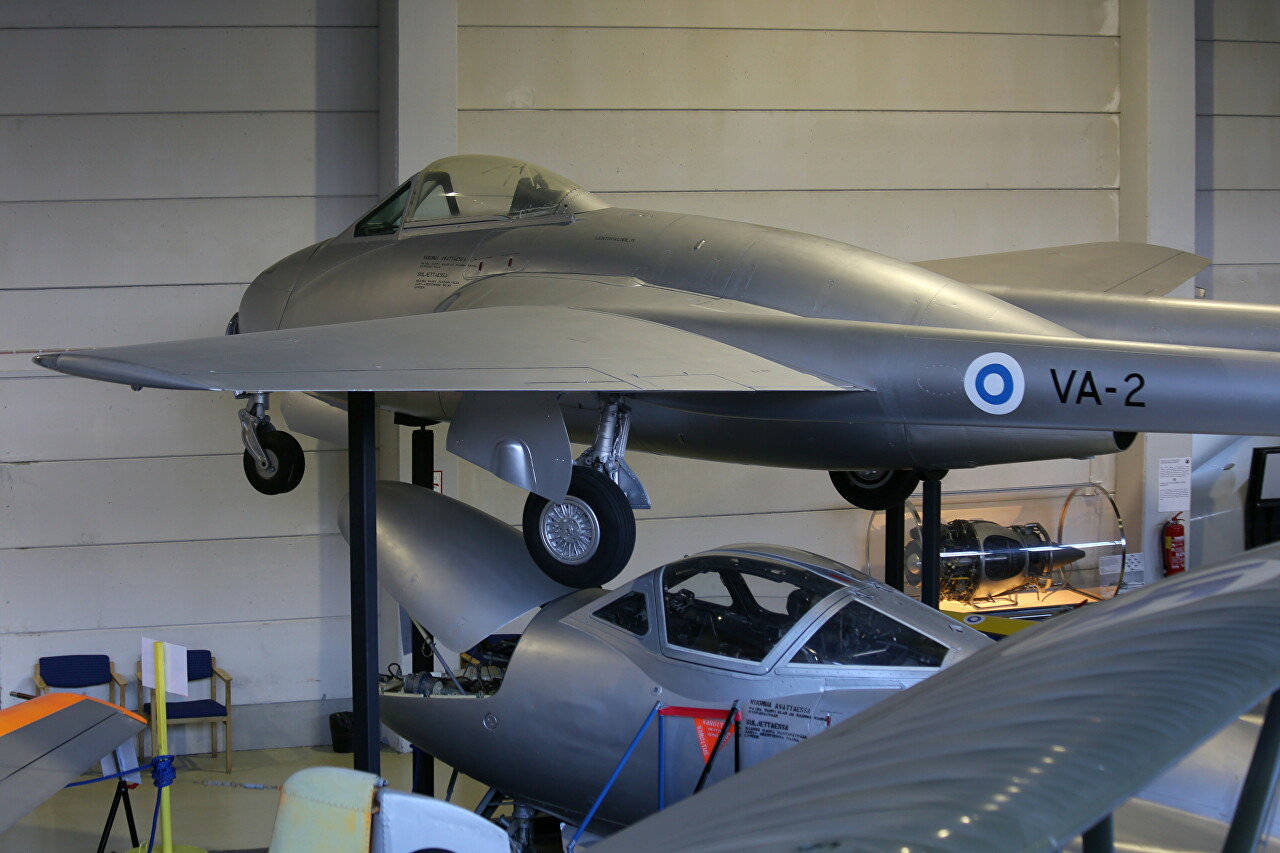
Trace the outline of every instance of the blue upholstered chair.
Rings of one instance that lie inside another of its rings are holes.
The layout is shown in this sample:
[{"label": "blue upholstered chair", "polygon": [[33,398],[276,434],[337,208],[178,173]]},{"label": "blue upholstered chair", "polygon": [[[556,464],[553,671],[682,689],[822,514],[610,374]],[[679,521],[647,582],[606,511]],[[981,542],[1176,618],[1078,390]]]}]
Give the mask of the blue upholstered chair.
[{"label": "blue upholstered chair", "polygon": [[108,698],[111,703],[124,707],[125,678],[116,672],[113,663],[106,654],[83,654],[41,657],[35,666],[34,681],[40,694],[61,690],[84,692],[83,688],[104,685],[108,685]]},{"label": "blue upholstered chair", "polygon": [[[209,699],[169,700],[166,705],[166,715],[169,726],[197,723],[210,723],[211,755],[216,757],[218,753],[217,727],[220,722],[224,728],[225,762],[226,772],[230,773],[232,764],[231,715],[231,676],[218,667],[210,651],[189,649],[187,653],[187,679],[189,684],[207,679],[209,683]],[[152,713],[152,703],[155,699],[155,689],[149,689],[152,701],[141,705],[141,712],[150,722],[152,748],[154,752],[156,742],[155,719]],[[217,681],[223,682],[224,696],[222,702],[217,699]],[[141,662],[138,666],[139,684],[141,684]],[[139,697],[141,702],[143,691],[140,686]]]}]

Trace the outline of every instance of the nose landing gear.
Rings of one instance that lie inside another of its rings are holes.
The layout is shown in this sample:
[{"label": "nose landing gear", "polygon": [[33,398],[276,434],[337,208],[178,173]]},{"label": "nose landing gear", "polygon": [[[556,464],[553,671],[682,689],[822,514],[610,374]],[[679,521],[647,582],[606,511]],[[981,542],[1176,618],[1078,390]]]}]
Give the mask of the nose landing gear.
[{"label": "nose landing gear", "polygon": [[243,455],[243,466],[246,478],[256,491],[269,495],[281,494],[294,490],[304,475],[305,457],[300,445],[291,434],[274,429],[267,412],[269,394],[257,393],[252,396],[244,408],[239,412],[242,440],[246,449]]}]

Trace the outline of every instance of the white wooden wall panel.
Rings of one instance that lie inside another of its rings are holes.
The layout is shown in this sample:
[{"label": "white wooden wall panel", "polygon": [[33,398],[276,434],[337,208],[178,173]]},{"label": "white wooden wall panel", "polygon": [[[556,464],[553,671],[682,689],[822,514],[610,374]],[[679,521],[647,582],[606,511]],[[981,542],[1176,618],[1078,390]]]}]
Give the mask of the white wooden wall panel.
[{"label": "white wooden wall panel", "polygon": [[1218,264],[1280,264],[1280,191],[1248,191],[1220,190],[1212,193],[1212,258]]},{"label": "white wooden wall panel", "polygon": [[1211,156],[1210,168],[1198,176],[1198,189],[1245,190],[1280,190],[1280,115],[1266,116],[1239,116],[1217,115],[1198,118],[1199,146]]},{"label": "white wooden wall panel", "polygon": [[1210,270],[1209,282],[1213,298],[1227,301],[1252,302],[1271,304],[1280,302],[1280,265],[1254,264],[1243,264],[1225,265],[1215,264]]},{"label": "white wooden wall panel", "polygon": [[45,29],[0,29],[0,75],[8,84],[0,90],[0,113],[30,115],[81,113],[197,112],[305,110],[354,111],[376,109],[376,28],[237,27],[156,29],[135,28]]},{"label": "white wooden wall panel", "polygon": [[1214,0],[1211,3],[1197,3],[1197,38],[1242,41],[1265,41],[1280,42],[1280,7],[1272,0]]},{"label": "white wooden wall panel", "polygon": [[[174,624],[174,614],[197,615],[199,624],[287,621],[348,615],[347,545],[339,534],[330,535],[11,550],[0,565],[0,582],[5,590],[6,605],[0,613],[0,634],[119,629],[138,630]],[[49,606],[51,590],[92,590],[92,594],[58,596],[56,608]],[[243,590],[245,594],[226,596],[226,589]]]},{"label": "white wooden wall panel", "polygon": [[[0,94],[0,155],[8,166],[0,178],[0,371],[30,372],[29,355],[7,351],[127,343],[221,333],[247,282],[284,255],[336,233],[376,199],[376,5],[362,2],[99,3],[57,0],[0,9],[0,69],[9,83]],[[0,573],[8,601],[0,628],[0,691],[25,684],[38,654],[107,650],[131,672],[142,633],[214,650],[236,677],[237,704],[287,705],[297,720],[329,710],[325,698],[350,695],[345,545],[336,533],[337,502],[345,490],[346,453],[304,439],[309,475],[297,492],[274,499],[259,495],[243,483],[235,406],[225,395],[142,392],[45,374],[41,379],[0,379],[0,507]],[[241,735],[260,746],[311,743],[271,728],[268,715],[248,712]]]},{"label": "white wooden wall panel", "polygon": [[[376,160],[367,156],[376,142],[376,113],[192,113],[0,117],[0,158],[9,163],[22,161],[28,168],[0,170],[0,201],[241,197],[360,196],[376,185]],[[171,157],[173,151],[182,151],[182,158]]]},{"label": "white wooden wall panel", "polygon": [[340,451],[319,451],[306,454],[307,476],[297,490],[285,496],[263,496],[249,488],[244,480],[240,455],[225,455],[95,460],[7,465],[0,469],[0,504],[6,507],[6,526],[0,530],[0,548],[37,548],[57,546],[304,535],[335,532],[339,499],[345,493],[346,455]]},{"label": "white wooden wall panel", "polygon": [[364,2],[347,3],[310,0],[273,0],[269,4],[256,0],[220,0],[216,3],[174,2],[170,0],[127,0],[123,2],[104,2],[100,0],[45,0],[39,3],[11,2],[0,5],[0,27],[156,27],[233,25],[238,26],[375,26],[377,21],[376,4]]},{"label": "white wooden wall panel", "polygon": [[197,287],[157,286],[96,287],[86,286],[73,291],[54,291],[35,289],[0,289],[0,340],[6,349],[27,349],[44,346],[80,347],[122,345],[147,341],[222,335],[230,316],[236,311],[245,286],[237,282],[230,284],[211,284]]},{"label": "white wooden wall panel", "polygon": [[[516,111],[482,110],[460,115],[460,150],[476,151],[506,136],[520,151],[503,150],[560,172],[593,191],[791,190],[884,189],[1037,189],[1118,186],[1118,122],[1114,113],[870,112],[793,110],[737,111],[538,110]],[[1079,156],[1045,158],[1044,152],[1060,149],[1068,139]],[[599,139],[610,140],[608,161],[599,156]]]},{"label": "white wooden wall panel", "polygon": [[1197,64],[1199,88],[1197,93],[1199,164],[1197,203],[1197,250],[1214,258],[1214,266],[1205,277],[1214,298],[1280,304],[1280,253],[1275,236],[1280,232],[1280,7],[1264,0],[1226,0],[1200,8]]},{"label": "white wooden wall panel", "polygon": [[[459,150],[521,156],[564,173],[616,205],[709,215],[817,233],[909,259],[951,256],[1116,238],[1118,198],[1118,3],[674,3],[597,3],[490,0],[460,7]],[[744,539],[788,542],[848,560],[867,514],[844,508],[823,472],[783,471],[635,455],[630,458],[654,498],[655,509],[638,513],[640,542],[626,577],[692,550]],[[953,473],[947,489],[1001,488],[1033,482],[1078,482],[1096,476],[1114,482],[1111,463],[1070,462]],[[463,464],[458,471],[460,494],[509,521],[518,521],[524,495]]]},{"label": "white wooden wall panel", "polygon": [[[243,449],[237,412],[244,405],[230,394],[148,389],[136,393],[124,386],[68,377],[42,377],[4,384],[0,410],[0,462],[44,462],[82,459],[90,448],[97,459],[239,454]],[[335,449],[308,436],[296,434],[304,450]],[[49,371],[32,367],[44,375]]]},{"label": "white wooden wall panel", "polygon": [[[133,707],[136,694],[135,667],[139,657],[141,635],[191,648],[209,648],[233,678],[233,704],[238,705],[315,700],[321,696],[350,695],[350,640],[347,616],[276,622],[244,622],[203,625],[189,624],[148,628],[149,633],[93,630],[10,635],[5,638],[4,660],[12,662],[0,670],[14,690],[31,690],[33,666],[40,656],[91,652],[109,654],[129,680],[127,688],[128,704]],[[286,741],[280,745],[300,745]]]},{"label": "white wooden wall panel", "polygon": [[838,192],[826,193],[603,193],[602,198],[614,205],[690,213],[752,222],[827,236],[911,261],[1066,244],[1116,239],[1117,192],[1111,190],[997,191]]},{"label": "white wooden wall panel", "polygon": [[246,283],[284,255],[339,232],[375,201],[373,194],[364,197],[181,199],[0,203],[0,288],[35,287],[69,288],[129,284]]},{"label": "white wooden wall panel", "polygon": [[847,30],[852,29],[1079,35],[1117,35],[1118,28],[1117,0],[933,0],[887,3],[882,0],[807,0],[803,3],[780,3],[775,0],[736,0],[732,2],[688,2],[684,0],[650,0],[644,3],[591,0],[473,0],[460,5],[458,22],[465,26],[536,26]]},{"label": "white wooden wall panel", "polygon": [[1217,42],[1198,42],[1199,68],[1212,68],[1212,74],[1200,74],[1197,79],[1199,112],[1220,115],[1248,115],[1271,116],[1280,115],[1280,42]]},{"label": "white wooden wall panel", "polygon": [[460,31],[459,106],[463,109],[842,109],[1111,111],[1118,106],[1118,48],[1116,38],[1075,38],[1004,35],[767,30],[707,30],[462,27]]}]

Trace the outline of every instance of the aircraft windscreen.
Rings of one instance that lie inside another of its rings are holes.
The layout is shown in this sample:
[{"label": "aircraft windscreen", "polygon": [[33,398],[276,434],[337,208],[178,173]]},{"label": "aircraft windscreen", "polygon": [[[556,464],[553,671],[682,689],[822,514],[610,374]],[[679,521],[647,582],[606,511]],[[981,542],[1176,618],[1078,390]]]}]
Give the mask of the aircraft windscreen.
[{"label": "aircraft windscreen", "polygon": [[405,182],[393,195],[388,198],[363,219],[355,225],[354,236],[358,237],[394,234],[399,227],[408,200],[411,182]]},{"label": "aircraft windscreen", "polygon": [[558,174],[526,162],[495,156],[466,155],[442,159],[431,164],[420,176],[406,225],[422,224],[451,219],[509,219],[555,213],[568,194],[580,187]]},{"label": "aircraft windscreen", "polygon": [[841,587],[835,582],[803,569],[760,560],[722,555],[705,555],[667,565],[663,571],[663,591],[666,640],[670,645],[742,660],[761,662],[797,621],[816,603]]},{"label": "aircraft windscreen", "polygon": [[857,601],[850,601],[815,630],[792,658],[792,663],[829,665],[940,667],[947,651],[946,647],[904,624]]}]

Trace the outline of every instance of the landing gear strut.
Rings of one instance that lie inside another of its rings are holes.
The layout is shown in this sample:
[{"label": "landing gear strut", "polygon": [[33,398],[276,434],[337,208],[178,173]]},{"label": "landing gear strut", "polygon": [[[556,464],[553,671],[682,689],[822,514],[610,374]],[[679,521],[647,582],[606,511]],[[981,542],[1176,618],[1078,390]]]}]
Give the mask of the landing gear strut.
[{"label": "landing gear strut", "polygon": [[532,493],[527,500],[523,515],[523,535],[530,555],[548,577],[564,585],[580,588],[600,586],[612,579],[625,567],[634,549],[636,530],[633,508],[648,508],[650,504],[642,485],[623,459],[629,428],[629,412],[618,395],[603,400],[595,441],[575,462],[567,495],[563,501],[553,502]]},{"label": "landing gear strut", "polygon": [[246,406],[239,413],[243,443],[246,449],[243,455],[244,472],[250,484],[261,493],[269,495],[281,494],[294,490],[304,475],[305,457],[297,440],[289,433],[276,430],[267,413],[269,394],[257,393],[250,396]]}]

